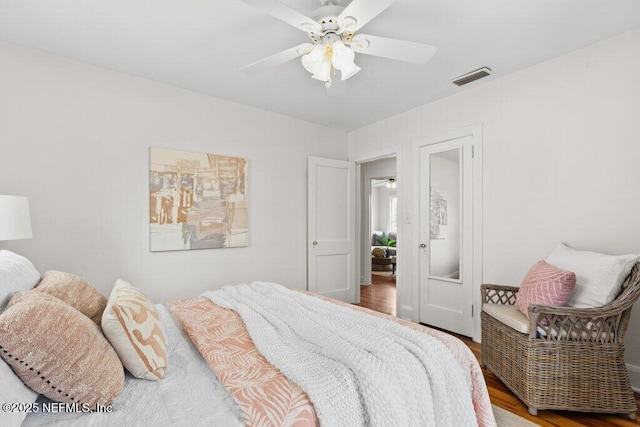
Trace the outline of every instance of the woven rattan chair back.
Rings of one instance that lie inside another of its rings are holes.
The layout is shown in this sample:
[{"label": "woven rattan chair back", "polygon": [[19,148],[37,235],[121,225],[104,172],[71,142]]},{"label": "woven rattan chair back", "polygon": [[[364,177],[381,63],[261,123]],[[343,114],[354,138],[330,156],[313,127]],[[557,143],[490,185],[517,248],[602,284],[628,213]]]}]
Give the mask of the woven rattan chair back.
[{"label": "woven rattan chair back", "polygon": [[[624,338],[633,305],[640,296],[640,262],[633,267],[615,300],[601,307],[590,308],[551,307],[533,304],[529,308],[529,334],[521,333],[497,320],[483,311],[481,315],[482,321],[482,363],[510,388],[528,407],[531,414],[536,415],[538,410],[551,409],[588,412],[623,413],[635,420],[638,411],[624,359]],[[484,284],[482,288],[483,303],[514,305],[518,287]]]}]

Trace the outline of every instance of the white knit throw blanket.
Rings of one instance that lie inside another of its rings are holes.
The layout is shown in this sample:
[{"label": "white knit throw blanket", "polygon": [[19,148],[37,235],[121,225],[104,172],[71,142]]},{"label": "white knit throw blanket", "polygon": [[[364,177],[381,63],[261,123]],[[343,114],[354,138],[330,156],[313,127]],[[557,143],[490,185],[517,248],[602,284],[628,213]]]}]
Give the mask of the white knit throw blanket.
[{"label": "white knit throw blanket", "polygon": [[242,284],[202,294],[218,305],[235,310],[241,316],[256,347],[266,359],[306,392],[314,406],[321,426],[477,426],[473,405],[469,373],[460,366],[446,347],[433,337],[388,320],[326,302],[318,298],[296,292],[274,283],[256,282],[250,285]]}]

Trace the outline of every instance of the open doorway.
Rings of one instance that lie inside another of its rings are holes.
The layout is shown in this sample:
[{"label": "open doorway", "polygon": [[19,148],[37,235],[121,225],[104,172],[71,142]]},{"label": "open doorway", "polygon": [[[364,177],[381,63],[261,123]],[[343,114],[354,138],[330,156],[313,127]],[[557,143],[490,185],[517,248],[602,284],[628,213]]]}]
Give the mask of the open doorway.
[{"label": "open doorway", "polygon": [[396,315],[396,280],[398,271],[398,188],[400,184],[397,179],[396,168],[396,156],[363,163],[360,168],[362,189],[361,212],[361,280],[360,297],[361,305],[387,314]]},{"label": "open doorway", "polygon": [[395,285],[397,253],[397,181],[394,175],[383,179],[372,179],[371,185],[370,210],[371,260],[372,282],[379,276],[391,279]]}]

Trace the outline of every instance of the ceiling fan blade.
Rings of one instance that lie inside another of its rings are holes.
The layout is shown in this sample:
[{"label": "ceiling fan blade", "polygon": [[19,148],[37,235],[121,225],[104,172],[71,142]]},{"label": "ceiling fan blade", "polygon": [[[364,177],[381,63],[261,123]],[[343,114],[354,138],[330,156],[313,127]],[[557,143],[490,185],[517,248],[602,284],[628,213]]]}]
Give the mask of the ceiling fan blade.
[{"label": "ceiling fan blade", "polygon": [[282,64],[308,53],[314,46],[310,43],[305,43],[298,45],[248,65],[239,70],[249,75],[256,75],[268,69]]},{"label": "ceiling fan blade", "polygon": [[322,27],[319,23],[299,12],[276,0],[240,0],[245,3],[261,11],[295,27],[300,30],[307,32],[317,31],[321,33]]},{"label": "ceiling fan blade", "polygon": [[363,34],[358,34],[349,42],[349,46],[356,52],[370,55],[383,57],[401,61],[419,64],[424,64],[436,53],[437,49],[435,46],[413,42]]},{"label": "ceiling fan blade", "polygon": [[378,15],[397,0],[353,0],[340,14],[338,17],[338,21],[345,30],[352,31],[357,31]]}]

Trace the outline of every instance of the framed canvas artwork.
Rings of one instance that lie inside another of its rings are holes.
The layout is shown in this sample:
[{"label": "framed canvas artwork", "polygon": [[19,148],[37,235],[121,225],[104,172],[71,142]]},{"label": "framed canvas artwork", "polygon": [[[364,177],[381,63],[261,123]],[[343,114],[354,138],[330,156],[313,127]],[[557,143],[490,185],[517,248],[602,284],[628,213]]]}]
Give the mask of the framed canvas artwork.
[{"label": "framed canvas artwork", "polygon": [[248,246],[248,217],[247,194],[248,175],[247,160],[243,158],[151,147],[150,151],[149,174],[150,251],[165,251],[241,247]]}]

